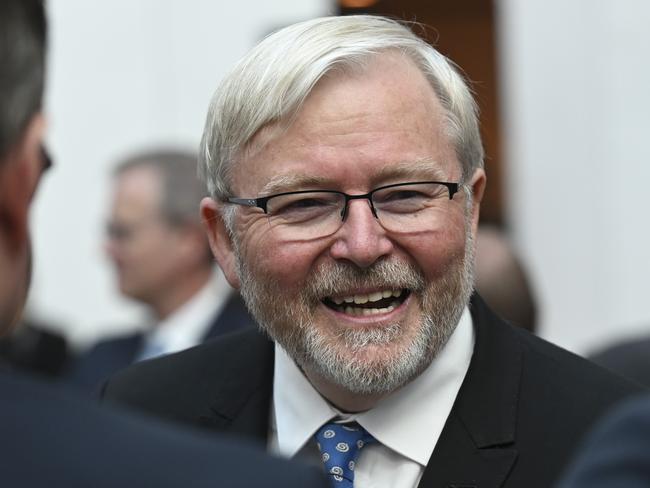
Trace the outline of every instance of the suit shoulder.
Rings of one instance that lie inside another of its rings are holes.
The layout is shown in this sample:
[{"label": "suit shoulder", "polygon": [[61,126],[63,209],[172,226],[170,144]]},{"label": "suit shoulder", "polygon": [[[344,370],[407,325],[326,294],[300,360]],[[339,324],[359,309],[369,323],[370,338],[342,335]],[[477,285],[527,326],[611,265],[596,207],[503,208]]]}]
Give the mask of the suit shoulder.
[{"label": "suit shoulder", "polygon": [[110,354],[117,350],[121,350],[125,348],[134,348],[142,339],[144,335],[140,332],[137,333],[121,336],[112,337],[100,340],[81,355],[81,358],[90,357],[101,355]]},{"label": "suit shoulder", "polygon": [[[317,470],[289,460],[273,459],[261,451],[233,438],[216,438],[211,435],[178,429],[146,417],[104,408],[89,400],[32,378],[0,374],[0,388],[3,392],[3,400],[0,404],[0,432],[6,447],[0,461],[2,472],[2,486],[126,487],[154,486],[159,488],[184,486],[203,487],[225,486],[242,488],[251,486],[288,487],[325,487],[326,483]],[[292,478],[287,480],[286,471],[292,471]],[[65,438],[65,449],[60,448]]]},{"label": "suit shoulder", "polygon": [[140,382],[144,385],[157,385],[162,382],[183,384],[185,378],[194,378],[220,371],[229,366],[233,359],[239,357],[243,354],[254,354],[260,352],[268,347],[269,341],[260,333],[253,328],[229,334],[179,352],[136,363],[116,374],[109,381],[112,389],[118,389],[119,385]]},{"label": "suit shoulder", "polygon": [[[479,391],[489,394],[491,390],[516,392],[519,430],[533,431],[537,438],[579,438],[590,425],[614,404],[630,396],[644,391],[641,386],[623,378],[581,357],[517,327],[507,324],[492,313],[479,297],[475,297],[472,310],[476,328],[476,346],[468,377],[472,385],[483,384]],[[553,419],[551,425],[539,419]],[[476,396],[469,396],[473,402],[480,399]]]},{"label": "suit shoulder", "polygon": [[[549,342],[521,328],[508,324],[494,314],[477,294],[472,299],[471,308],[477,331],[477,344],[481,344],[483,355],[482,365],[494,363],[502,368],[521,369],[522,388],[530,385],[539,392],[543,391],[558,398],[601,402],[610,403],[628,395],[642,391],[642,387],[611,372],[586,359]],[[539,398],[539,394],[529,392],[532,397]]]},{"label": "suit shoulder", "polygon": [[643,387],[616,374],[578,355],[522,330],[515,330],[516,336],[528,354],[527,370],[535,375],[543,373],[546,377],[546,383],[562,385],[569,384],[574,385],[569,393],[580,394],[586,394],[592,399],[612,397],[617,398],[644,391]]},{"label": "suit shoulder", "polygon": [[272,364],[273,349],[272,342],[256,329],[246,329],[232,333],[183,351],[162,357],[136,363],[114,375],[104,384],[101,394],[103,400],[122,404],[160,414],[166,417],[176,418],[175,411],[199,415],[195,410],[208,405],[218,386],[235,380],[252,383],[259,382],[261,373],[255,364]]}]

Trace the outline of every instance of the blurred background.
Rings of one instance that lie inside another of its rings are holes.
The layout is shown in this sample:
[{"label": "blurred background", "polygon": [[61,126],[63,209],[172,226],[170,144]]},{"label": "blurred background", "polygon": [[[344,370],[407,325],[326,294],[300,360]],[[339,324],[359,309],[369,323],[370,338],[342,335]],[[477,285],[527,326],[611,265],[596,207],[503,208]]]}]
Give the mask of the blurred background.
[{"label": "blurred background", "polygon": [[120,296],[102,247],[108,210],[112,165],[127,153],[158,145],[197,149],[209,98],[223,74],[257,41],[276,28],[315,16],[363,12],[381,13],[429,25],[422,33],[461,67],[471,79],[479,101],[487,157],[488,189],[482,218],[505,232],[527,271],[536,299],[538,334],[579,353],[589,353],[609,343],[650,332],[650,309],[644,301],[650,292],[650,226],[646,224],[650,175],[650,64],[646,63],[650,47],[650,3],[645,0],[340,0],[254,0],[231,2],[203,0],[48,0],[51,29],[49,76],[46,105],[50,123],[49,144],[56,166],[41,189],[32,218],[35,246],[35,274],[28,312],[32,320],[67,338],[74,349],[83,349],[104,335],[128,331],[141,322],[141,309]]}]

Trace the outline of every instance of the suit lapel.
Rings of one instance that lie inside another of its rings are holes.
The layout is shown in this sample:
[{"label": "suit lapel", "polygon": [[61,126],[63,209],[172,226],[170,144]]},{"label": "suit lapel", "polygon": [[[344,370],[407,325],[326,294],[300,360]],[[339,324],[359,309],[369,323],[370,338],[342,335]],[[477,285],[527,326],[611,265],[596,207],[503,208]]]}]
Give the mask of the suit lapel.
[{"label": "suit lapel", "polygon": [[470,366],[453,408],[420,483],[419,487],[477,488],[502,486],[517,457],[517,451],[514,447],[518,397],[522,366],[522,347],[509,330],[487,307],[476,294],[470,303],[476,334],[475,348]]},{"label": "suit lapel", "polygon": [[209,379],[210,389],[216,393],[210,397],[208,414],[203,415],[197,420],[201,425],[218,430],[246,436],[264,442],[268,435],[272,393],[274,352],[273,343],[255,329],[251,329],[231,335],[221,343],[225,346],[220,349],[223,360],[218,362],[223,366],[218,376]]},{"label": "suit lapel", "polygon": [[[522,364],[522,347],[512,333],[485,305],[476,295],[470,304],[476,333],[476,343],[470,367],[445,426],[420,483],[419,487],[476,488],[495,488],[503,484],[517,457],[517,451],[514,447],[517,407]],[[219,363],[224,366],[218,375],[209,379],[210,389],[216,393],[209,403],[208,412],[197,420],[203,425],[217,430],[250,437],[265,443],[268,436],[272,393],[274,353],[273,343],[254,328],[222,338],[220,352],[223,358]]]}]

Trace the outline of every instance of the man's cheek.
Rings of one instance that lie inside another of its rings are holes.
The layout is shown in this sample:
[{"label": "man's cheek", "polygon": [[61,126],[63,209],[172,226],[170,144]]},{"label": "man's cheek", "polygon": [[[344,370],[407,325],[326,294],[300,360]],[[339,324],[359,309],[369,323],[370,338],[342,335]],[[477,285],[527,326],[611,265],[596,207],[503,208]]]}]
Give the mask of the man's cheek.
[{"label": "man's cheek", "polygon": [[270,273],[279,278],[288,282],[299,281],[305,278],[309,271],[312,267],[314,254],[310,252],[303,246],[292,244],[277,244],[266,254],[264,260],[260,264]]}]

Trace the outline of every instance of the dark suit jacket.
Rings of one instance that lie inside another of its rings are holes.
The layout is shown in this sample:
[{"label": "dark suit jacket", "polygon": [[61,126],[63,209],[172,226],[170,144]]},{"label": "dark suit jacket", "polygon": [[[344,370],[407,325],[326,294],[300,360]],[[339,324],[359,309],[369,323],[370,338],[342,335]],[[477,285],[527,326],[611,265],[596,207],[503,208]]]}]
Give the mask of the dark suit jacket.
[{"label": "dark suit jacket", "polygon": [[[640,389],[583,359],[503,322],[492,313],[478,296],[474,296],[470,307],[476,332],[475,348],[469,369],[420,484],[421,487],[549,487],[556,479],[573,450],[591,424],[613,403]],[[269,430],[269,411],[271,399],[274,352],[272,343],[253,330],[230,335],[212,343],[160,359],[138,364],[117,375],[103,387],[103,395],[107,400],[123,403],[172,420],[265,440]]]},{"label": "dark suit jacket", "polygon": [[[64,380],[68,383],[88,391],[94,391],[105,380],[118,371],[125,368],[133,363],[144,344],[145,334],[141,332],[125,336],[101,341],[71,364]],[[254,319],[249,314],[239,294],[233,293],[220,313],[215,318],[204,337],[203,342],[233,331],[255,325]]]},{"label": "dark suit jacket", "polygon": [[645,396],[623,404],[608,416],[588,438],[586,444],[560,484],[559,488],[645,488],[650,486],[650,397]]},{"label": "dark suit jacket", "polygon": [[113,411],[49,385],[41,384],[30,378],[12,376],[0,373],[0,485],[4,488],[130,488],[169,488],[190,487],[194,488],[273,487],[280,488],[327,487],[318,470],[270,457],[260,450],[231,439],[227,440],[203,433],[183,430],[141,417]]}]

